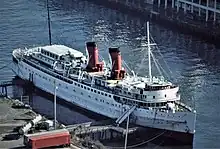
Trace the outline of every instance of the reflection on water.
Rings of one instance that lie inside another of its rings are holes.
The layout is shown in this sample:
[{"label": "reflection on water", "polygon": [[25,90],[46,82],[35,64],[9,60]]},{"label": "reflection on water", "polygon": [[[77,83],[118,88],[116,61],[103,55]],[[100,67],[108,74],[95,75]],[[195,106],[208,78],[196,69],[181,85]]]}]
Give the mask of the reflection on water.
[{"label": "reflection on water", "polygon": [[[169,30],[157,24],[150,22],[150,27],[151,35],[155,40],[158,45],[159,49],[153,48],[153,52],[163,68],[174,82],[180,85],[182,99],[188,104],[195,107],[198,114],[196,126],[197,127],[194,144],[194,148],[201,148],[220,147],[218,140],[220,136],[219,113],[218,106],[220,101],[218,92],[220,89],[219,84],[220,80],[219,67],[219,60],[220,55],[219,50],[214,45],[201,41],[195,37],[182,34],[176,31]],[[108,47],[113,46],[119,46],[121,50],[123,58],[129,66],[139,74],[145,76],[148,74],[148,68],[145,54],[146,50],[140,50],[141,44],[141,39],[145,37],[145,18],[131,16],[93,4],[87,1],[73,0],[51,0],[51,14],[52,36],[52,43],[64,44],[77,49],[85,53],[85,42],[94,39],[98,42],[98,46],[100,50],[100,54],[106,59],[108,59]],[[19,0],[15,1],[9,0],[0,1],[0,50],[0,67],[4,66],[11,62],[11,53],[14,48],[23,47],[30,47],[36,45],[43,45],[48,44],[47,15],[45,1],[28,0]],[[61,105],[59,109],[60,111],[60,120],[65,123],[70,123],[83,122],[88,120],[92,120],[91,118],[80,114],[72,108]],[[52,114],[52,100],[47,101],[37,94],[34,97],[34,104],[38,110],[44,113],[48,113]],[[6,79],[13,74],[9,68],[5,68],[0,73],[1,79]],[[153,67],[153,75],[157,73],[155,67]]]}]

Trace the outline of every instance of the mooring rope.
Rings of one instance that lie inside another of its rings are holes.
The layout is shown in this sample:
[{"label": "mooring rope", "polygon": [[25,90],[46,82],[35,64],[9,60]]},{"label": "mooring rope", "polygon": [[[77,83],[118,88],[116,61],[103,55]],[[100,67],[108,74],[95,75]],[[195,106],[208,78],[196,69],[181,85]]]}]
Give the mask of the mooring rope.
[{"label": "mooring rope", "polygon": [[[166,130],[161,133],[150,139],[140,143],[129,146],[126,147],[128,148],[132,148],[140,146],[150,142],[154,140],[164,134],[167,130]],[[122,149],[125,147],[123,146],[119,147],[105,146],[106,147],[114,149]]]},{"label": "mooring rope", "polygon": [[12,62],[9,63],[1,67],[0,66],[0,70],[6,68],[4,67],[8,67]]}]

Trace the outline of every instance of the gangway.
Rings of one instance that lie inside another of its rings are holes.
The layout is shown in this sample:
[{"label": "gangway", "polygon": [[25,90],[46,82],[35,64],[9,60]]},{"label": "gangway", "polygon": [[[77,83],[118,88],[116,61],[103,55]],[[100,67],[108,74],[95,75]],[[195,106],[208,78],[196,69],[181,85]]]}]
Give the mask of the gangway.
[{"label": "gangway", "polygon": [[134,111],[136,107],[135,105],[133,106],[127,110],[115,121],[117,125],[118,124],[119,125],[120,124]]}]

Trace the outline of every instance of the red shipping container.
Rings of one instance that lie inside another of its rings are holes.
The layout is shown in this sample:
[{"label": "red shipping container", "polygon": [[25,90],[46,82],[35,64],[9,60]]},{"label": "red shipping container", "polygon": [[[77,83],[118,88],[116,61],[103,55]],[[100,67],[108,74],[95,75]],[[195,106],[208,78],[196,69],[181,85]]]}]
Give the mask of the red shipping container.
[{"label": "red shipping container", "polygon": [[41,137],[45,135],[53,135],[61,133],[65,133],[69,134],[69,131],[65,129],[56,129],[58,130],[54,130],[48,131],[40,132],[32,134],[25,134],[24,136],[24,140],[23,141],[24,145],[28,146],[29,139],[33,137],[41,136]]},{"label": "red shipping container", "polygon": [[58,134],[53,134],[38,136],[33,136],[29,138],[28,146],[31,147],[33,148],[31,149],[37,149],[41,148],[57,146],[66,145],[70,145],[70,134],[68,133],[56,133]]}]

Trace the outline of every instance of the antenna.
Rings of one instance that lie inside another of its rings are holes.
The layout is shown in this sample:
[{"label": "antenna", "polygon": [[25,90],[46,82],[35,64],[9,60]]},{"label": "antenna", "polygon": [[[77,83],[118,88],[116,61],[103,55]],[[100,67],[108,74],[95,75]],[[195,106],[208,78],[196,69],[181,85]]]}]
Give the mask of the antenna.
[{"label": "antenna", "polygon": [[49,4],[48,0],[47,1],[47,6],[48,18],[48,22],[49,36],[49,44],[52,45],[51,42],[51,31],[50,18],[49,8]]},{"label": "antenna", "polygon": [[151,56],[150,45],[150,39],[149,35],[150,37],[149,32],[149,20],[147,23],[147,38],[148,52],[148,62],[149,68],[148,66],[149,70],[149,75],[150,83],[152,81],[151,70],[151,59],[150,54]]}]

